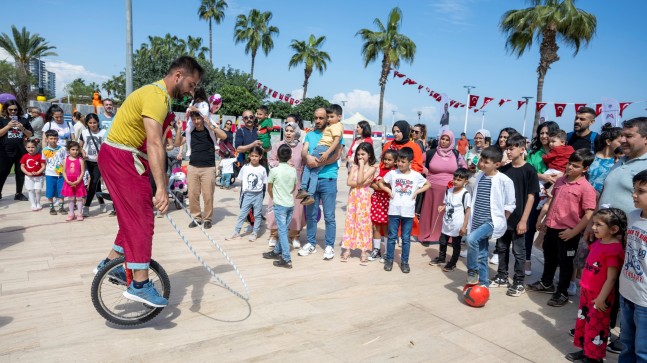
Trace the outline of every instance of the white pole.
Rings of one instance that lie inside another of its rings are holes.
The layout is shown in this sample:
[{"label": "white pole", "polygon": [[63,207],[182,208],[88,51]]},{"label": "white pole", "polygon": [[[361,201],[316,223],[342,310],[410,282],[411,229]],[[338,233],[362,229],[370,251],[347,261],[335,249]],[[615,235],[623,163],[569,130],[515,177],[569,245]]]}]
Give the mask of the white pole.
[{"label": "white pole", "polygon": [[126,70],[125,74],[126,82],[126,97],[133,91],[133,78],[132,67],[133,47],[132,18],[132,0],[126,0],[126,66]]},{"label": "white pole", "polygon": [[482,115],[482,118],[481,129],[485,128],[484,127],[485,117],[485,113],[488,111],[481,111]]},{"label": "white pole", "polygon": [[527,113],[527,112],[529,100],[530,99],[534,98],[529,96],[525,96],[521,98],[524,98],[525,100],[525,107],[523,125],[522,132],[522,136],[526,137],[525,133],[526,129]]},{"label": "white pole", "polygon": [[464,128],[463,132],[466,133],[467,129],[468,113],[469,109],[470,97],[470,92],[472,88],[475,88],[475,86],[465,86],[463,87],[467,89],[467,100],[465,106],[466,112],[465,110],[465,115]]}]

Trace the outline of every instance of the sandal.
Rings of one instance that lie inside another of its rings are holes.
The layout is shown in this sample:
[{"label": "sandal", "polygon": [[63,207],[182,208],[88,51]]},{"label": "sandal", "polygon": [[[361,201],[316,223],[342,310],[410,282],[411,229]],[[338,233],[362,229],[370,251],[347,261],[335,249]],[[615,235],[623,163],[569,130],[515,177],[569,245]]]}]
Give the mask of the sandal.
[{"label": "sandal", "polygon": [[360,261],[360,265],[363,266],[367,266],[368,264],[368,259],[366,251],[363,251],[361,255]]},{"label": "sandal", "polygon": [[350,256],[350,250],[348,249],[341,255],[340,260],[342,262],[347,262]]}]

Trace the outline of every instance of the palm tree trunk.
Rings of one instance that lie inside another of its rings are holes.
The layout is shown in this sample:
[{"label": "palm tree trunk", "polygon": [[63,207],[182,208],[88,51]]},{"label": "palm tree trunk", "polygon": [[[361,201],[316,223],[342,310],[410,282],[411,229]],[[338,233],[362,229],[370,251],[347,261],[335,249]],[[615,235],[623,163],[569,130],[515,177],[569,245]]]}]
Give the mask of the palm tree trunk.
[{"label": "palm tree trunk", "polygon": [[251,61],[251,78],[254,79],[254,69],[255,57],[256,55],[254,51],[252,52]]},{"label": "palm tree trunk", "polygon": [[308,71],[308,67],[304,68],[304,78],[303,89],[304,87],[303,98],[301,99],[305,100],[306,98],[308,84],[309,78],[312,72],[312,70]]},{"label": "palm tree trunk", "polygon": [[210,63],[213,67],[212,55],[213,53],[212,38],[212,22],[210,18],[209,23],[209,42],[210,56],[209,61],[210,59]]},{"label": "palm tree trunk", "polygon": [[385,90],[385,84],[382,84],[380,88],[380,99],[379,110],[378,125],[382,126],[383,114],[383,105]]},{"label": "palm tree trunk", "polygon": [[[552,63],[556,62],[560,59],[557,53],[559,48],[556,42],[557,31],[555,25],[550,25],[544,31],[542,35],[542,41],[540,45],[540,61],[537,69],[538,77],[536,102],[543,102],[543,88],[546,74]],[[535,114],[532,132],[538,127],[540,119],[540,113],[535,106]]]},{"label": "palm tree trunk", "polygon": [[381,75],[379,83],[380,85],[380,101],[379,110],[378,125],[382,126],[383,122],[383,104],[385,91],[385,87],[390,69],[390,63],[388,57],[388,52],[385,52],[383,57]]},{"label": "palm tree trunk", "polygon": [[[543,98],[543,89],[545,76],[545,72],[538,72],[537,92],[536,97],[537,102],[542,102]],[[540,111],[537,111],[537,109],[535,106],[535,115],[533,124],[533,128],[530,130],[530,134],[534,136],[534,133],[537,128],[539,124],[540,115]]]}]

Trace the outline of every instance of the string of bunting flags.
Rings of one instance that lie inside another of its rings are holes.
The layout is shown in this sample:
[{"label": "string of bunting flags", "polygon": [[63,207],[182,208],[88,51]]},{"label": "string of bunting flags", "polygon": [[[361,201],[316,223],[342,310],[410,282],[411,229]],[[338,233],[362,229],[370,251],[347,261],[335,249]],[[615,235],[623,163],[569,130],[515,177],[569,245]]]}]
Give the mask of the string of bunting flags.
[{"label": "string of bunting flags", "polygon": [[[488,105],[489,103],[498,99],[499,107],[513,100],[509,99],[483,96],[481,107],[477,107],[481,97],[470,93],[468,105],[449,98],[449,107],[458,108],[467,107],[474,110],[475,113],[478,112]],[[426,86],[414,80],[397,70],[393,70],[393,78],[404,78],[403,85],[416,85],[419,93],[424,89],[427,94],[438,102],[447,102],[443,98],[448,98],[446,94],[437,92]],[[535,111],[539,112],[548,104],[554,104],[555,117],[561,117],[564,111],[568,105],[573,105],[576,111],[581,107],[587,106],[587,103],[559,102],[535,102]],[[617,110],[622,118],[624,110],[630,105],[637,103],[645,103],[646,101],[632,101],[630,102],[618,102]],[[596,116],[598,116],[604,111],[604,107],[602,103],[595,103]],[[527,100],[517,100],[517,111],[526,104]]]},{"label": "string of bunting flags", "polygon": [[302,102],[301,100],[293,98],[290,94],[281,93],[277,90],[269,87],[257,81],[257,89],[261,90],[262,92],[267,94],[271,97],[278,100],[290,103],[292,105],[296,105]]}]

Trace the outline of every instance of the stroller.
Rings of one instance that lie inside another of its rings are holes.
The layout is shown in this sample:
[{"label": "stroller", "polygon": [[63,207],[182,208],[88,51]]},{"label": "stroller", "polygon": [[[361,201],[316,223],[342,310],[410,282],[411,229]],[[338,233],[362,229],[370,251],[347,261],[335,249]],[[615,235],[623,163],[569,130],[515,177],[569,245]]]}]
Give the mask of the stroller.
[{"label": "stroller", "polygon": [[186,177],[186,167],[176,168],[178,167],[172,169],[171,176],[169,180],[169,188],[171,192],[175,197],[174,202],[176,209],[181,209],[185,203],[185,198],[187,197],[188,193]]}]

